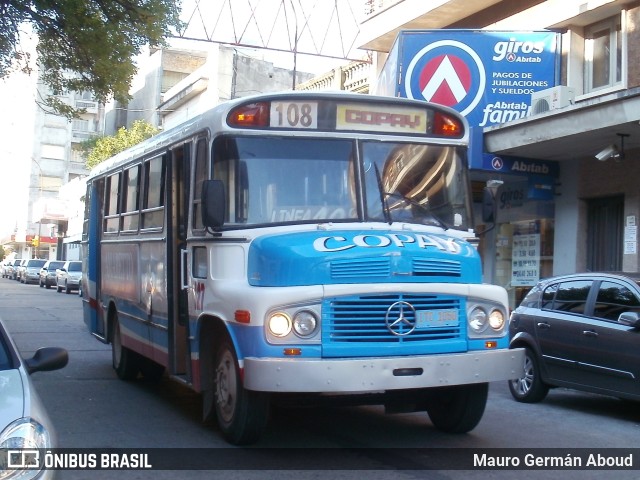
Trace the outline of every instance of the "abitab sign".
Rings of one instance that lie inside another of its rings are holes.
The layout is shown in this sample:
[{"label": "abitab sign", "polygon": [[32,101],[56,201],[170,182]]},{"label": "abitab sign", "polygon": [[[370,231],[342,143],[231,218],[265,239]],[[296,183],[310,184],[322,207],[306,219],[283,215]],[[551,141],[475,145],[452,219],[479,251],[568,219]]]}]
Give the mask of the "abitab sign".
[{"label": "abitab sign", "polygon": [[486,127],[528,116],[531,93],[553,87],[559,83],[559,34],[546,31],[518,32],[511,31],[457,30],[407,30],[399,33],[379,78],[375,94],[395,96],[424,100],[452,107],[466,117],[472,127]]}]

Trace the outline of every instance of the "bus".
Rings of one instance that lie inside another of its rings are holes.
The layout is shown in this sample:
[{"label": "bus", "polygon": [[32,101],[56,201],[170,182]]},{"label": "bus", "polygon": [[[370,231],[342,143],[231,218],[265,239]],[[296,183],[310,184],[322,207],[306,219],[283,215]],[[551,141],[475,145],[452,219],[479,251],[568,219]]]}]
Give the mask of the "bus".
[{"label": "bus", "polygon": [[518,378],[525,360],[521,349],[508,349],[508,299],[504,288],[482,283],[481,260],[474,244],[472,206],[467,160],[469,133],[467,121],[452,109],[414,100],[356,94],[293,92],[246,97],[222,103],[177,127],[165,131],[96,166],[88,176],[83,237],[82,303],[85,324],[96,339],[111,344],[113,368],[120,379],[169,377],[202,394],[203,418],[217,421],[222,436],[233,445],[256,443],[266,427],[271,405],[298,399],[384,405],[386,412],[425,411],[436,429],[462,434],[476,427],[484,412],[490,382]]}]

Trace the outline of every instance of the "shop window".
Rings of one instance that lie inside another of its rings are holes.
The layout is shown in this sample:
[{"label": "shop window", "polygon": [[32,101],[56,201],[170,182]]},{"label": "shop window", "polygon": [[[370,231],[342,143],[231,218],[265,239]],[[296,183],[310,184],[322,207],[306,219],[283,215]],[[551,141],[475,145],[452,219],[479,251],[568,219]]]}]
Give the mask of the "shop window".
[{"label": "shop window", "polygon": [[623,51],[623,38],[621,24],[621,15],[616,16],[588,27],[585,31],[585,93],[613,87],[622,83]]}]

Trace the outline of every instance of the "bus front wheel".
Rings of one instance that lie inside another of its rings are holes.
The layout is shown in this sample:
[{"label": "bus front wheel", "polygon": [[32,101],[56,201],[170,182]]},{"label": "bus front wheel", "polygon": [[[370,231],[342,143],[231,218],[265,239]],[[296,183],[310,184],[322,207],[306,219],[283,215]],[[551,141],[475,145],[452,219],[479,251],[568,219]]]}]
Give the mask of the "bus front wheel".
[{"label": "bus front wheel", "polygon": [[112,361],[113,367],[118,377],[123,380],[133,380],[137,378],[140,368],[139,356],[135,353],[122,345],[120,326],[116,313],[113,322],[114,327],[112,341]]},{"label": "bus front wheel", "polygon": [[266,425],[269,407],[269,398],[267,393],[246,390],[242,385],[239,366],[235,351],[229,339],[224,339],[220,344],[217,350],[215,362],[215,408],[218,425],[227,441],[235,445],[244,445],[254,443],[259,439]]},{"label": "bus front wheel", "polygon": [[437,429],[448,433],[467,433],[477,426],[481,419],[485,409],[488,393],[488,383],[480,383],[439,388],[430,399],[427,409],[428,414],[432,422]]}]

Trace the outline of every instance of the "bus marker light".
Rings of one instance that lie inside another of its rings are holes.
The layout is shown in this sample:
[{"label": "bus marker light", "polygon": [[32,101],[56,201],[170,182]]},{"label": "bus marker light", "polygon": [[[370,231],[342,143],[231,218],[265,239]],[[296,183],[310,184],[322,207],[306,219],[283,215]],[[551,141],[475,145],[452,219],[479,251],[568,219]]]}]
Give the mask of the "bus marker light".
[{"label": "bus marker light", "polygon": [[460,137],[464,134],[462,124],[456,118],[448,116],[439,112],[436,112],[433,119],[432,133],[449,137]]},{"label": "bus marker light", "polygon": [[298,356],[302,353],[300,348],[285,348],[283,352],[285,356]]},{"label": "bus marker light", "polygon": [[236,310],[234,314],[234,318],[237,322],[246,324],[250,323],[250,320],[251,316],[249,311],[245,310]]},{"label": "bus marker light", "polygon": [[486,341],[485,344],[485,348],[490,349],[496,348],[497,346],[497,342],[495,341]]},{"label": "bus marker light", "polygon": [[227,118],[227,123],[232,127],[265,127],[269,126],[269,104],[266,102],[256,102],[258,103],[245,104],[231,111]]}]

